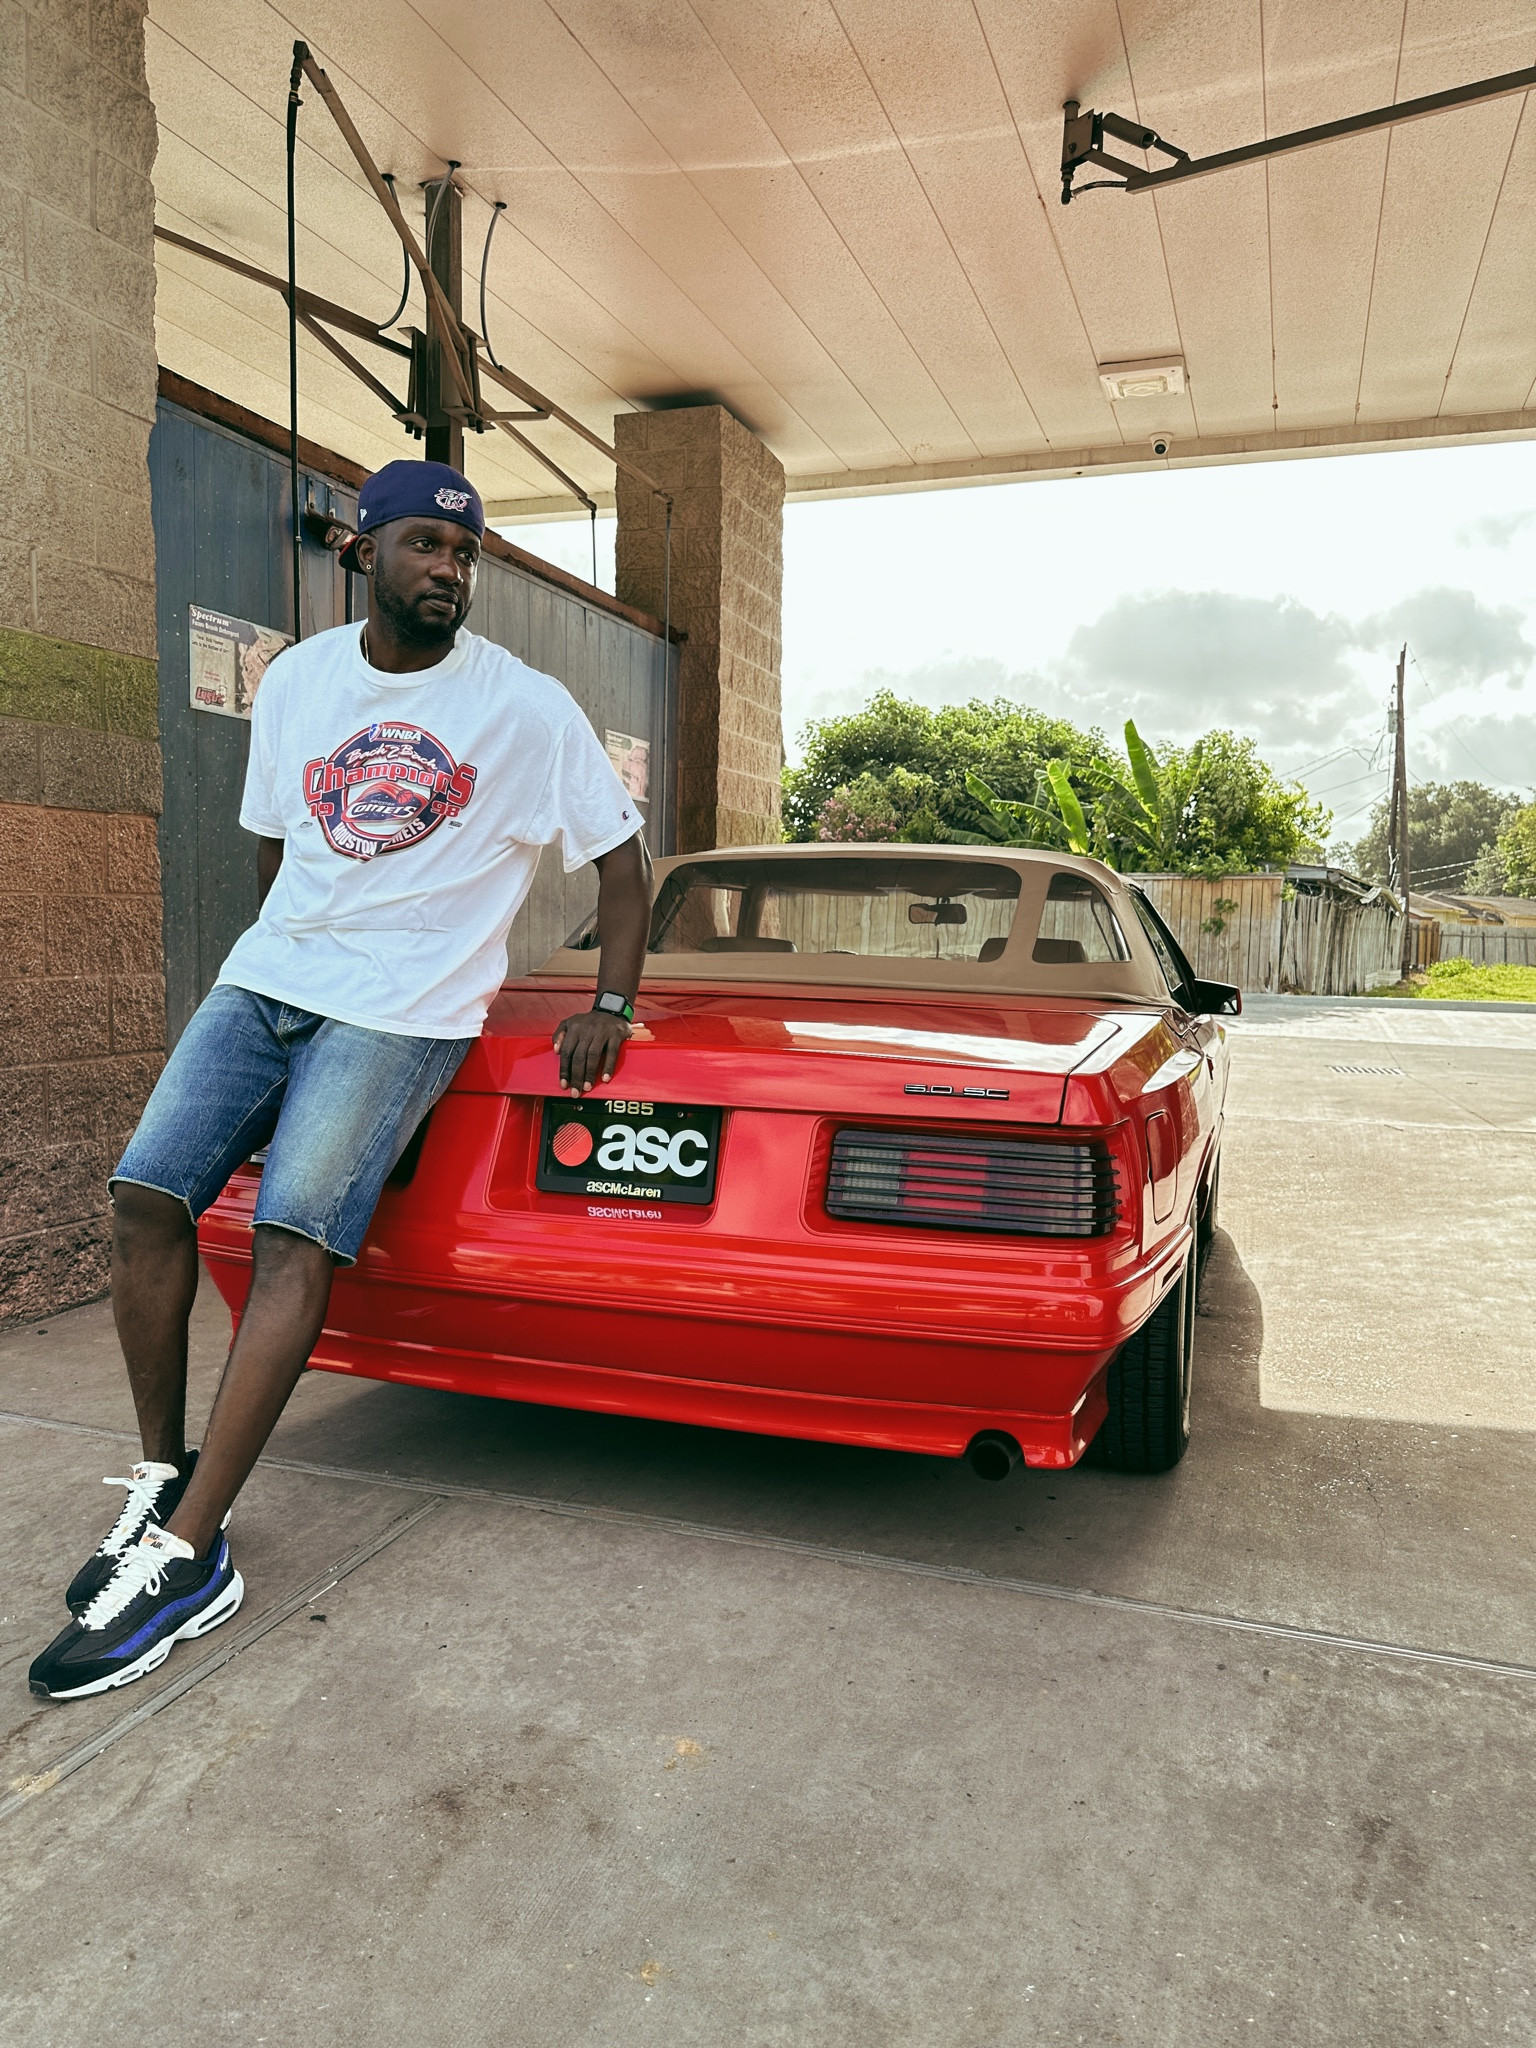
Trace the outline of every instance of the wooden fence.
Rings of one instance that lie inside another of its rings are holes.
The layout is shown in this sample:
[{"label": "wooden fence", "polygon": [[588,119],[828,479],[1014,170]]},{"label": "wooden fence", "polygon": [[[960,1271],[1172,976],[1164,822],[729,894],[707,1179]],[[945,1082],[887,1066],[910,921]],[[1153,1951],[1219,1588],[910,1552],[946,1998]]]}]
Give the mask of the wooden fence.
[{"label": "wooden fence", "polygon": [[1306,894],[1282,903],[1278,988],[1286,992],[1326,994],[1359,994],[1399,980],[1402,955],[1402,913],[1383,902],[1364,904],[1351,898]]},{"label": "wooden fence", "polygon": [[1536,966],[1536,927],[1461,925],[1448,923],[1440,927],[1440,958],[1463,957],[1480,965],[1497,964]]},{"label": "wooden fence", "polygon": [[1356,995],[1397,980],[1401,955],[1401,913],[1386,902],[1364,903],[1346,896],[1286,893],[1286,878],[1280,874],[1252,874],[1208,879],[1166,875],[1134,875],[1174,931],[1198,975],[1253,991]]},{"label": "wooden fence", "polygon": [[1172,929],[1198,976],[1253,990],[1275,989],[1284,878],[1281,874],[1253,874],[1207,879],[1168,875],[1138,875],[1130,878],[1141,886]]}]

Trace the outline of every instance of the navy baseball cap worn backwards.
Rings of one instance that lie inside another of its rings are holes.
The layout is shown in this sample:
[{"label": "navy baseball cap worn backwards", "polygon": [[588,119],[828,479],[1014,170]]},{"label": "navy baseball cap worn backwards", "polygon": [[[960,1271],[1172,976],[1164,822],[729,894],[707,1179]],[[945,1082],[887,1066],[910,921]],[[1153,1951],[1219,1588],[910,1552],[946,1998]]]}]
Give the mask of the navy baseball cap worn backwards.
[{"label": "navy baseball cap worn backwards", "polygon": [[356,570],[355,541],[388,523],[411,516],[447,520],[463,526],[482,538],[486,527],[481,495],[463,474],[446,464],[428,460],[399,459],[384,466],[364,483],[359,493],[358,532],[339,553],[343,567]]}]

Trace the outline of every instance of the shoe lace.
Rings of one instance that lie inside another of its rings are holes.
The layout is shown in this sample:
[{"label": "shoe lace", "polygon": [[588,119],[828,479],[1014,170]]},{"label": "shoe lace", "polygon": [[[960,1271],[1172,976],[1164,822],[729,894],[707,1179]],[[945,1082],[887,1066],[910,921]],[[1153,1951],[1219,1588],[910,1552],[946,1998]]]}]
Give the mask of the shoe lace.
[{"label": "shoe lace", "polygon": [[142,1533],[142,1524],[153,1515],[162,1481],[131,1476],[109,1477],[103,1479],[104,1485],[125,1487],[127,1497],[115,1524],[100,1546],[100,1554],[113,1557],[121,1556],[128,1547],[130,1539]]},{"label": "shoe lace", "polygon": [[140,1593],[157,1594],[160,1590],[166,1568],[174,1560],[163,1552],[140,1544],[129,1550],[121,1557],[111,1578],[80,1616],[81,1625],[86,1629],[97,1630],[104,1628],[117,1618]]}]

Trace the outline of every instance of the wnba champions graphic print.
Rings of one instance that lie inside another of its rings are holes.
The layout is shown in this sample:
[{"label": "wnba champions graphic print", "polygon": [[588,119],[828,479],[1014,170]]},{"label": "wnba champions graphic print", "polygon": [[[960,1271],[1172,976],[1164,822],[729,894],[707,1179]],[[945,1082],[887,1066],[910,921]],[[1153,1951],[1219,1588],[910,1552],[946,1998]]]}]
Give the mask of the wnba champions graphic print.
[{"label": "wnba champions graphic print", "polygon": [[330,846],[339,854],[362,861],[415,844],[470,803],[477,774],[473,765],[458,765],[446,747],[430,733],[412,724],[379,722],[353,735],[329,756],[307,762],[304,772],[305,797],[312,816],[320,823]]}]

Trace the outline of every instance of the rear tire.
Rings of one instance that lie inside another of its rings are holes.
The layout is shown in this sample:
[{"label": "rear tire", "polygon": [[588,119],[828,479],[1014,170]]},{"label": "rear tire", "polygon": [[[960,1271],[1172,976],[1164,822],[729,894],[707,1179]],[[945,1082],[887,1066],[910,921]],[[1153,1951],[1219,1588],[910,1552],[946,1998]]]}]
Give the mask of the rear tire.
[{"label": "rear tire", "polygon": [[1202,1281],[1207,1263],[1211,1252],[1218,1223],[1218,1209],[1220,1185],[1220,1157],[1219,1152],[1213,1164],[1208,1184],[1199,1202],[1197,1210],[1197,1285]]},{"label": "rear tire", "polygon": [[1118,1352],[1108,1368],[1108,1415],[1085,1455],[1085,1462],[1117,1471],[1148,1474],[1169,1470],[1180,1461],[1189,1443],[1189,1408],[1197,1263],[1197,1248],[1192,1245],[1183,1273],[1141,1329]]}]

